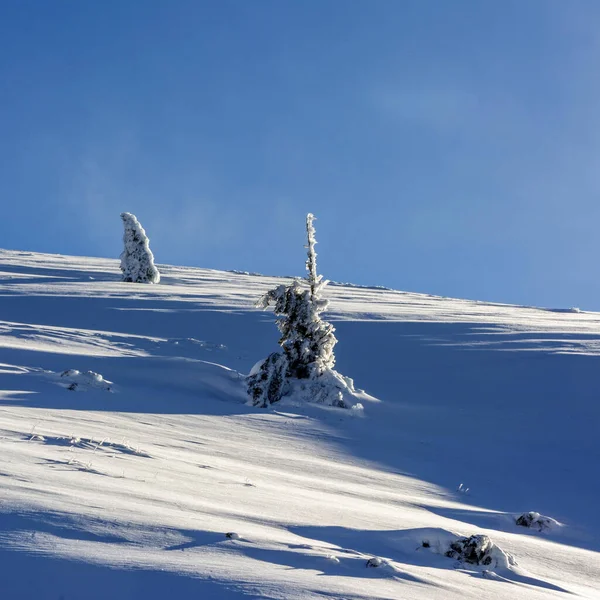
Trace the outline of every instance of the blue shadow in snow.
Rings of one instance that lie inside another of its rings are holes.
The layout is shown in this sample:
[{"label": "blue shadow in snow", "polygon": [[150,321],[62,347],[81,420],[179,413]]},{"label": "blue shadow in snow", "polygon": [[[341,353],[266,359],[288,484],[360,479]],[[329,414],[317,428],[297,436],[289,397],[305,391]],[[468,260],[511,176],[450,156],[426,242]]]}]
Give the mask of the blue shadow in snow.
[{"label": "blue shadow in snow", "polygon": [[[339,556],[340,552],[347,555],[375,556],[394,561],[393,563],[442,569],[459,569],[471,576],[482,577],[483,569],[472,565],[463,564],[423,547],[421,542],[438,538],[444,539],[455,537],[453,533],[440,529],[428,528],[382,531],[359,530],[340,527],[323,527],[302,526],[289,528],[294,533],[309,539],[318,540],[341,547],[338,552],[332,551]],[[500,572],[501,581],[517,584],[523,584],[554,591],[572,594],[569,590],[537,578],[506,569]]]}]

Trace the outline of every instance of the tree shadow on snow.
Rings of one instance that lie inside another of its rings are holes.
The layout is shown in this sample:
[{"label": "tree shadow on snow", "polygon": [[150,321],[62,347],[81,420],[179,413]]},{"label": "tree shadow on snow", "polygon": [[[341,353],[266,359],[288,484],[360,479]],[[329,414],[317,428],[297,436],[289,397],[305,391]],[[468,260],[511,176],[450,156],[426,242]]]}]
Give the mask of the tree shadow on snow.
[{"label": "tree shadow on snow", "polygon": [[[3,263],[0,266],[0,281],[5,280],[12,283],[27,283],[34,282],[40,284],[58,281],[64,281],[89,283],[90,280],[120,282],[120,273],[117,269],[114,273],[89,265],[89,269],[83,271],[78,268],[73,268],[66,265],[62,268],[41,266],[14,265]],[[14,279],[4,277],[4,274],[16,273],[18,277]]]},{"label": "tree shadow on snow", "polygon": [[193,530],[183,530],[179,532],[188,539],[184,542],[163,547],[165,551],[182,551],[189,550],[200,547],[214,545],[218,543],[222,543],[226,541],[225,535],[212,532]]},{"label": "tree shadow on snow", "polygon": [[[238,598],[243,594],[242,585],[226,581],[200,579],[196,574],[159,569],[154,566],[115,564],[115,559],[106,558],[105,564],[92,564],[87,557],[78,558],[78,552],[65,558],[54,555],[55,539],[64,548],[67,541],[98,543],[97,557],[103,556],[107,545],[120,546],[125,557],[132,544],[137,549],[144,545],[152,550],[161,549],[157,541],[166,537],[191,538],[189,542],[174,544],[164,550],[186,550],[227,541],[224,536],[213,532],[183,531],[162,528],[132,527],[125,524],[79,517],[64,513],[0,513],[0,562],[3,566],[2,579],[2,596],[13,600],[86,598],[90,600],[104,600],[109,597],[118,600],[137,600],[141,598]],[[149,533],[156,535],[154,545],[146,540]]]},{"label": "tree shadow on snow", "polygon": [[[420,480],[439,485],[441,494],[464,504],[472,504],[492,510],[518,513],[533,510],[586,529],[590,540],[561,536],[561,542],[600,551],[600,516],[596,500],[600,494],[600,479],[591,476],[600,455],[597,432],[600,421],[600,381],[597,377],[600,355],[556,353],[556,339],[580,346],[599,344],[599,334],[548,332],[512,333],[490,323],[336,322],[336,368],[383,402],[367,406],[364,420],[348,420],[340,426],[347,433],[349,453],[392,473],[407,473]],[[455,492],[461,483],[470,489],[468,494]],[[497,345],[478,346],[493,340]],[[462,516],[478,518],[474,512]]]},{"label": "tree shadow on snow", "polygon": [[[353,565],[332,563],[322,555],[311,555],[283,544],[280,549],[260,548],[250,540],[228,540],[224,534],[209,531],[143,527],[78,517],[61,513],[0,513],[0,560],[3,567],[2,585],[3,593],[13,600],[72,598],[86,597],[91,600],[103,600],[108,597],[118,600],[136,600],[140,598],[193,597],[226,599],[243,596],[268,598],[272,587],[267,580],[263,594],[262,585],[254,580],[220,581],[214,576],[207,577],[201,572],[179,572],[176,561],[169,557],[160,566],[136,562],[134,567],[128,563],[115,563],[115,555],[128,556],[128,548],[147,549],[153,553],[162,550],[166,552],[195,552],[200,548],[209,546],[288,568],[316,571],[321,575],[369,577],[385,576],[364,566],[364,561]],[[64,548],[69,541],[75,542],[90,542],[99,544],[97,554],[103,564],[92,564],[89,559],[76,553],[60,557],[53,553],[57,544]],[[304,590],[322,597],[339,598],[339,594],[320,590],[318,584]],[[421,583],[419,579],[397,571],[393,577]],[[344,595],[349,600],[365,599],[365,594]],[[107,547],[117,545],[119,553],[106,552]],[[184,540],[164,545],[164,540]],[[374,596],[369,600],[389,600]]]},{"label": "tree shadow on snow", "polygon": [[12,600],[67,600],[83,598],[87,600],[138,600],[142,598],[149,600],[157,600],[167,598],[200,598],[226,600],[237,600],[245,595],[233,585],[174,572],[139,568],[119,569],[114,567],[58,558],[36,553],[26,553],[0,548],[0,561],[3,566],[2,584],[3,596]]}]

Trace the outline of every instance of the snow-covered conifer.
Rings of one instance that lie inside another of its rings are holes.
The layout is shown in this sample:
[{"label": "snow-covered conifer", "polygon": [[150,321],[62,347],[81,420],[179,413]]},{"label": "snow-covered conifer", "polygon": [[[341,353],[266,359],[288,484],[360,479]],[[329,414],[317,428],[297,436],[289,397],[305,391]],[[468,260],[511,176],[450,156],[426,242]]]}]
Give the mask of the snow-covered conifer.
[{"label": "snow-covered conifer", "polygon": [[[284,354],[275,353],[265,360],[257,371],[250,375],[248,388],[254,404],[262,406],[266,406],[280,399],[287,391],[291,380],[316,380],[333,369],[335,362],[333,348],[337,342],[332,325],[321,318],[320,314],[328,308],[328,301],[322,298],[322,292],[327,283],[317,272],[316,267],[314,216],[309,214],[306,222],[308,242],[308,257],[306,264],[308,275],[305,281],[295,280],[287,285],[281,285],[271,290],[260,299],[258,306],[265,308],[273,304],[278,326],[281,333],[280,343]],[[335,394],[335,401],[337,404],[339,394]]]},{"label": "snow-covered conifer", "polygon": [[274,305],[274,313],[278,316],[277,325],[281,333],[279,343],[282,347],[287,361],[286,376],[298,379],[306,379],[321,376],[325,370],[333,368],[335,361],[333,349],[337,341],[334,334],[334,327],[319,316],[327,307],[329,303],[321,298],[322,288],[326,282],[320,282],[315,288],[315,294],[311,298],[311,291],[302,286],[300,281],[296,280],[288,285],[282,285],[268,292],[261,300],[261,305],[265,308],[270,305]]},{"label": "snow-covered conifer", "polygon": [[121,214],[124,225],[124,249],[120,256],[121,261],[120,268],[123,273],[122,281],[126,282],[145,283],[159,283],[160,279],[160,274],[154,263],[154,257],[149,247],[149,240],[144,229],[139,222],[135,215],[126,212]]}]

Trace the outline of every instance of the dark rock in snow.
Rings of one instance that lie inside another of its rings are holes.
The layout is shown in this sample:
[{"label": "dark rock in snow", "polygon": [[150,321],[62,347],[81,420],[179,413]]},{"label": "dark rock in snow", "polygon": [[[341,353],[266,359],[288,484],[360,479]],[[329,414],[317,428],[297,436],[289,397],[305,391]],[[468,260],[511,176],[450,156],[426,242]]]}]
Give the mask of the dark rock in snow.
[{"label": "dark rock in snow", "polygon": [[384,564],[383,560],[377,557],[373,557],[369,559],[368,559],[366,563],[366,567],[371,568],[375,568],[380,567]]},{"label": "dark rock in snow", "polygon": [[551,518],[544,516],[536,512],[533,511],[524,513],[516,519],[516,524],[523,527],[536,529],[541,532],[544,531],[549,530],[558,525],[558,522]]},{"label": "dark rock in snow", "polygon": [[450,548],[444,553],[448,557],[453,558],[466,563],[485,566],[494,569],[509,569],[517,564],[513,556],[505,552],[490,540],[488,536],[480,534],[467,537],[461,537],[450,543]]},{"label": "dark rock in snow", "polygon": [[467,538],[461,538],[451,543],[450,548],[446,553],[446,556],[460,560],[469,563],[479,565],[490,565],[493,559],[491,553],[494,546],[489,537],[485,535],[474,535]]}]

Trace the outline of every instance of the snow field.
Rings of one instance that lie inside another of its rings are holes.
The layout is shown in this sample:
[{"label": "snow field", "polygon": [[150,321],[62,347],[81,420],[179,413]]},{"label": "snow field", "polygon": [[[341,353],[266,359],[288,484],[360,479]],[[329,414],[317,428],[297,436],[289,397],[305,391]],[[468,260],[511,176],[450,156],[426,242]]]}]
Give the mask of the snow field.
[{"label": "snow field", "polygon": [[[255,299],[281,279],[161,265],[161,284],[152,286],[119,282],[118,261],[0,251],[0,543],[2,596],[10,599],[203,597],[384,599],[523,598],[600,597],[600,537],[598,463],[600,457],[597,364],[600,345],[600,314],[479,303],[376,289],[331,285],[327,290],[337,338],[337,368],[365,390],[363,418],[346,411],[286,402],[269,410],[247,407],[243,375],[276,348],[277,332],[271,315],[252,308]],[[518,563],[509,569],[462,563],[445,556],[443,550],[459,536],[484,534]],[[98,372],[111,386],[111,392],[88,385],[81,394],[56,385],[62,371]],[[543,533],[516,526],[516,517],[531,509],[558,520],[563,526]],[[373,569],[366,565],[374,557],[382,562]]]}]

